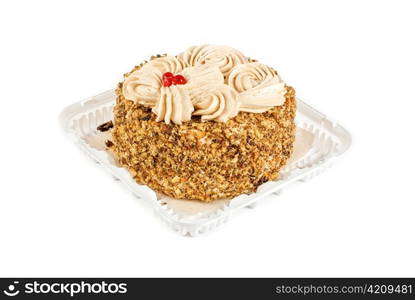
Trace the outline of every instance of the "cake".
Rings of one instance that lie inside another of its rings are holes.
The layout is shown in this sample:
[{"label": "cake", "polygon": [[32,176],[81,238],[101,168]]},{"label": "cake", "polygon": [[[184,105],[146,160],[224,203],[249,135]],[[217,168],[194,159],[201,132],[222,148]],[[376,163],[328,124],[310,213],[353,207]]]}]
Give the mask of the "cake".
[{"label": "cake", "polygon": [[296,109],[295,90],[284,83],[274,69],[244,55],[239,51],[228,46],[203,45],[190,47],[178,56],[156,55],[124,75],[124,81],[119,84],[116,90],[117,97],[111,127],[111,139],[106,144],[121,166],[128,170],[137,183],[143,184],[160,193],[176,199],[197,200],[208,202],[218,199],[226,199],[255,192],[260,185],[268,181],[278,179],[280,171],[292,154],[295,135],[294,119]]}]

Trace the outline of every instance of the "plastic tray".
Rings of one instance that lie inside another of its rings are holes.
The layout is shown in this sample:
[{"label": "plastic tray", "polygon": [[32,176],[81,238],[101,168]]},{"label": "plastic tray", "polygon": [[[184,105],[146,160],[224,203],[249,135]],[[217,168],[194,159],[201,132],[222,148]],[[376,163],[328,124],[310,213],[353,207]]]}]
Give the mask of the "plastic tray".
[{"label": "plastic tray", "polygon": [[105,140],[110,138],[110,133],[100,133],[96,128],[103,123],[112,119],[112,110],[115,103],[115,91],[110,90],[67,107],[60,115],[60,123],[67,136],[86,154],[113,175],[114,179],[119,180],[136,196],[149,202],[157,214],[174,230],[184,235],[194,236],[211,230],[219,226],[228,220],[232,214],[245,207],[253,207],[260,199],[272,194],[277,194],[287,185],[296,181],[305,181],[319,174],[333,164],[351,146],[351,136],[344,128],[324,115],[297,98],[297,114],[296,118],[297,132],[296,142],[294,146],[294,153],[290,160],[281,172],[279,180],[267,182],[258,187],[257,192],[249,195],[243,194],[232,199],[219,200],[209,203],[194,201],[173,199],[157,193],[145,185],[137,184],[126,170],[118,166],[116,160],[105,148]]}]

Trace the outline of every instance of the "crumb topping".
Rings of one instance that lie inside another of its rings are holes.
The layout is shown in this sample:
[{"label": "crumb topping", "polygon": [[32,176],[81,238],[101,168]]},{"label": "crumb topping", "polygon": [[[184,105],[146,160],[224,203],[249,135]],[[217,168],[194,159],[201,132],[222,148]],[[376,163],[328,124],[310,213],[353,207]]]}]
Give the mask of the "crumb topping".
[{"label": "crumb topping", "polygon": [[[295,126],[294,121],[296,106],[294,89],[287,86],[284,104],[273,108],[263,113],[242,112],[225,123],[212,121],[204,122],[200,116],[192,116],[190,121],[180,125],[155,121],[157,116],[149,108],[125,99],[122,93],[122,82],[116,90],[117,96],[112,133],[112,144],[106,143],[117,158],[121,166],[126,167],[137,182],[173,198],[198,200],[210,202],[216,199],[231,198],[241,194],[255,192],[258,186],[267,181],[277,179],[281,169],[286,163],[292,152],[295,135]],[[142,66],[136,66],[127,76]]]}]

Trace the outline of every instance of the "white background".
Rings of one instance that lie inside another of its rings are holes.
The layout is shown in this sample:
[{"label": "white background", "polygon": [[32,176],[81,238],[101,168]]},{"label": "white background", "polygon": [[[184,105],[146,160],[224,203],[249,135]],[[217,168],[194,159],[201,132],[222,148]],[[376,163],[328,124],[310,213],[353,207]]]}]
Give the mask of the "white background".
[{"label": "white background", "polygon": [[[414,195],[415,46],[414,42],[415,12],[413,1],[199,1],[3,1],[0,5],[1,158],[0,173],[0,276],[415,276]],[[196,238],[183,237],[175,233],[154,216],[152,211],[113,181],[108,175],[82,155],[65,137],[58,126],[58,115],[65,106],[114,87],[133,66],[153,54],[166,52],[176,54],[189,46],[202,43],[227,44],[276,68],[286,82],[295,87],[299,95],[314,107],[338,121],[351,131],[354,139],[353,147],[340,163],[311,181],[288,188],[280,197],[267,198],[254,210],[246,209],[223,227],[207,235]]]}]

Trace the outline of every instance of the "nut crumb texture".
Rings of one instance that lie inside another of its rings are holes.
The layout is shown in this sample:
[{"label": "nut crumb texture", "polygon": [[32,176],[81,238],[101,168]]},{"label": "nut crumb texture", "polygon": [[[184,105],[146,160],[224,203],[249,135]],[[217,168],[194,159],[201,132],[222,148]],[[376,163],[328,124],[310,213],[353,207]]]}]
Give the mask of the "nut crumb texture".
[{"label": "nut crumb texture", "polygon": [[249,194],[255,192],[258,186],[268,181],[278,179],[280,171],[292,154],[295,135],[295,125],[294,121],[296,109],[295,92],[293,88],[286,86],[285,103],[262,113],[241,112],[235,117],[225,122],[202,121],[200,116],[192,116],[191,120],[180,125],[171,123],[156,122],[156,115],[147,107],[126,99],[122,93],[122,82],[116,90],[117,100],[114,109],[114,117],[110,150],[114,153],[120,165],[127,168],[137,183],[146,185],[156,191],[177,199],[198,200],[208,202],[218,199],[232,198],[244,193]]}]

